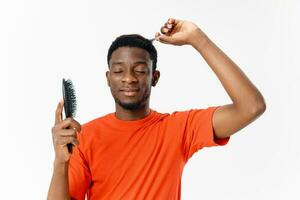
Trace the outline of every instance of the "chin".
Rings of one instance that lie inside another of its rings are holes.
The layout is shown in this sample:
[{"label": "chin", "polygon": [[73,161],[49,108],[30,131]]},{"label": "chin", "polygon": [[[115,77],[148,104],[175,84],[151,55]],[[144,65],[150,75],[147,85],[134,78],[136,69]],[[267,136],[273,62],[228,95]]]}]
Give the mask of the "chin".
[{"label": "chin", "polygon": [[142,98],[138,96],[125,98],[123,96],[118,98],[119,97],[114,96],[115,103],[116,103],[121,107],[128,110],[134,110],[139,109],[143,107],[147,104],[147,99],[148,99],[150,94],[145,96],[141,99]]},{"label": "chin", "polygon": [[123,103],[119,103],[120,106],[125,109],[130,110],[135,110],[140,108],[143,106],[140,104],[135,102],[127,103],[121,102]]}]

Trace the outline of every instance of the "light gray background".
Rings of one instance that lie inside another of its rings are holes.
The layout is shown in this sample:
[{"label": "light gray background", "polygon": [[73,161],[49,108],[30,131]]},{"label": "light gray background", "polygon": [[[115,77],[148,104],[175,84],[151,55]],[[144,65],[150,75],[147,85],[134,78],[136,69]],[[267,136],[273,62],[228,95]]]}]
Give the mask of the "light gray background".
[{"label": "light gray background", "polygon": [[[232,136],[228,145],[224,147],[206,148],[196,153],[189,161],[184,169],[182,183],[182,200],[210,200],[299,199],[300,174],[299,121],[299,56],[299,1],[285,0],[233,0],[223,1],[211,0],[195,1],[94,1],[56,0],[52,1],[26,0],[1,0],[0,5],[0,78],[1,96],[0,100],[1,124],[0,153],[0,199],[45,199],[52,174],[52,166],[54,155],[51,137],[55,108],[61,96],[61,77],[72,78],[78,97],[78,110],[76,119],[83,123],[114,110],[114,101],[106,84],[105,73],[107,69],[106,58],[108,47],[118,35],[128,33],[138,33],[150,38],[156,33],[169,17],[193,21],[228,55],[237,63],[264,95],[267,105],[267,111],[255,122]],[[152,89],[151,107],[161,112],[168,112],[226,104],[231,102],[225,91],[213,72],[196,51],[190,46],[176,47],[155,42],[158,52],[158,68],[161,72],[161,78],[157,86]]]}]

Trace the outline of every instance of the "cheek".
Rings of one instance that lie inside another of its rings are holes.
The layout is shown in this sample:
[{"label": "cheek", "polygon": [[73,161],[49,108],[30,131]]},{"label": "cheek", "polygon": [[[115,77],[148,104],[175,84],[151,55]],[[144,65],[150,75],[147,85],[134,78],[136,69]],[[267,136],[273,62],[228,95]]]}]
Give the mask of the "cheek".
[{"label": "cheek", "polygon": [[143,84],[144,85],[151,85],[152,79],[153,79],[151,75],[147,74],[146,78],[145,76],[142,80],[140,80]]},{"label": "cheek", "polygon": [[118,85],[119,80],[116,78],[110,77],[109,81],[111,89],[113,89],[113,90],[117,89],[119,84]]},{"label": "cheek", "polygon": [[143,88],[143,92],[144,94],[149,93],[149,92],[151,89],[151,80],[147,81],[145,84],[144,82]]},{"label": "cheek", "polygon": [[113,96],[115,96],[119,94],[118,92],[119,90],[117,85],[115,84],[117,83],[110,82],[110,90]]}]

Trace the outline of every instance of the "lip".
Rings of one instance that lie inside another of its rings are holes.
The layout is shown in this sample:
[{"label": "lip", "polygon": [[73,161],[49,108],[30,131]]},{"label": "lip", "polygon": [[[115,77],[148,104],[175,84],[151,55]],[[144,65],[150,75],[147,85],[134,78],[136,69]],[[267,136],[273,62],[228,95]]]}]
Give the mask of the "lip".
[{"label": "lip", "polygon": [[126,91],[122,91],[125,96],[135,96],[137,93],[137,91],[130,91],[132,92]]},{"label": "lip", "polygon": [[123,88],[119,90],[121,91],[132,92],[140,90],[137,88]]},{"label": "lip", "polygon": [[139,89],[134,89],[136,88],[132,89],[134,88],[126,88],[119,90],[126,96],[134,96],[138,93]]}]

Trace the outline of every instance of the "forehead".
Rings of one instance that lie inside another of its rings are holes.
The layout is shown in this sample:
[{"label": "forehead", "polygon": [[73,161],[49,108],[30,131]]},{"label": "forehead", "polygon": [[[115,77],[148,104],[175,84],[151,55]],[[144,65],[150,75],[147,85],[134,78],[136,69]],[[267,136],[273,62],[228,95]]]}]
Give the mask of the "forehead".
[{"label": "forehead", "polygon": [[150,60],[150,56],[148,52],[145,50],[141,48],[137,47],[120,47],[114,51],[111,56],[111,60],[116,60],[121,61],[129,59],[134,60],[142,60],[146,61]]}]

